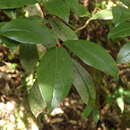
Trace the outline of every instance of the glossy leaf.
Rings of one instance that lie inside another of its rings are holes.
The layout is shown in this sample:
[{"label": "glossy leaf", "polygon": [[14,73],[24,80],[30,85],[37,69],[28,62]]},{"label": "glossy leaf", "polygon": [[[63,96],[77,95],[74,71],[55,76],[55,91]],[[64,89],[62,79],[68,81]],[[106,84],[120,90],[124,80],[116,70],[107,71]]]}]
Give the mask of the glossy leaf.
[{"label": "glossy leaf", "polygon": [[107,53],[105,49],[96,44],[86,40],[72,40],[70,41],[66,41],[65,44],[70,50],[71,51],[76,55],[82,60],[83,60],[83,62],[91,66],[96,68],[97,69],[102,71],[113,76],[114,78],[118,79],[118,69],[116,64],[112,57]]},{"label": "glossy leaf", "polygon": [[45,110],[46,105],[44,99],[43,99],[41,94],[42,94],[40,87],[38,85],[37,81],[36,81],[30,91],[28,95],[28,99],[30,108],[31,110],[35,117],[36,116],[37,117],[42,111],[43,113],[44,108]]},{"label": "glossy leaf", "polygon": [[66,0],[67,3],[70,8],[71,11],[78,16],[82,17],[83,16],[88,16],[89,14],[88,10],[87,9],[87,8],[80,4],[78,0]]},{"label": "glossy leaf", "polygon": [[72,64],[71,59],[66,50],[62,48],[51,48],[41,59],[41,60],[40,64],[38,68],[38,81],[42,96],[42,97],[45,101],[48,107],[56,107],[67,95],[70,89],[70,88],[72,81],[73,70],[72,69]]},{"label": "glossy leaf", "polygon": [[105,10],[102,10],[92,15],[91,20],[100,19],[107,20],[111,20],[113,18],[112,13],[112,11],[107,9],[103,9]]},{"label": "glossy leaf", "polygon": [[33,4],[37,2],[39,0],[0,0],[0,9],[4,9],[17,8],[24,7],[24,5]]},{"label": "glossy leaf", "polygon": [[120,24],[119,25],[112,29],[113,30],[109,32],[108,37],[110,39],[123,38],[129,36],[130,36],[130,22],[124,22]]},{"label": "glossy leaf", "polygon": [[122,63],[126,64],[124,63],[130,63],[130,41],[129,43],[125,44],[120,50],[117,57],[117,63],[121,64]]},{"label": "glossy leaf", "polygon": [[74,79],[73,83],[76,89],[84,103],[88,104],[88,102],[94,102],[96,98],[96,92],[95,90],[93,81],[90,75],[80,64],[75,61],[73,62],[74,64]]},{"label": "glossy leaf", "polygon": [[19,18],[7,23],[3,26],[0,29],[0,35],[1,35],[10,39],[21,43],[30,44],[44,43],[45,44],[54,44],[56,43],[55,38],[54,38],[52,33],[46,26],[39,22],[39,19],[38,21],[36,20],[32,20],[23,18]]},{"label": "glossy leaf", "polygon": [[66,2],[63,0],[43,0],[44,5],[48,13],[58,16],[62,18],[67,21],[68,21],[70,13],[70,11],[69,7],[68,7]]},{"label": "glossy leaf", "polygon": [[117,7],[113,7],[112,11],[113,15],[113,21],[117,26],[118,24],[130,19],[130,10],[122,6],[115,6]]},{"label": "glossy leaf", "polygon": [[61,20],[55,19],[49,19],[49,21],[52,27],[53,31],[58,39],[60,39],[64,41],[69,40],[77,40],[78,38],[75,32],[69,27],[60,21]]},{"label": "glossy leaf", "polygon": [[28,74],[33,72],[35,67],[36,67],[36,63],[38,62],[38,53],[36,45],[34,45],[22,44],[20,47],[20,61],[22,65],[22,66]]}]

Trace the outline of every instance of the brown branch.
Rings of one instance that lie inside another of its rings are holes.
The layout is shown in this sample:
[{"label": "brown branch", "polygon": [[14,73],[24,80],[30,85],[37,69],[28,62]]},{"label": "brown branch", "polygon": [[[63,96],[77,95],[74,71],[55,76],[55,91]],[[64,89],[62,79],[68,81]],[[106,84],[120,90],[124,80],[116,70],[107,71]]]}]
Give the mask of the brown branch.
[{"label": "brown branch", "polygon": [[88,19],[83,26],[80,27],[75,30],[75,32],[78,32],[82,30],[87,27],[91,20],[92,19]]}]

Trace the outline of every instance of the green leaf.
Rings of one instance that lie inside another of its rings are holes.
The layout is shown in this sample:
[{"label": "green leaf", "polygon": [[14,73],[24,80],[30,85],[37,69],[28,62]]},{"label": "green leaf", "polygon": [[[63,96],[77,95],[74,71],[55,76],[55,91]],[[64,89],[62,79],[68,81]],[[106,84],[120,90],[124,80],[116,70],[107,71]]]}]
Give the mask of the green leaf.
[{"label": "green leaf", "polygon": [[62,18],[66,21],[68,21],[69,20],[70,10],[67,4],[64,0],[43,0],[44,5],[48,13],[58,16]]},{"label": "green leaf", "polygon": [[36,20],[32,20],[23,18],[19,18],[19,19],[12,20],[12,21],[7,23],[3,26],[0,29],[0,35],[1,35],[12,40],[22,43],[29,44],[35,44],[39,43],[50,44],[55,44],[56,42],[55,38],[54,38],[53,34],[46,26],[39,22],[39,19],[38,21]]},{"label": "green leaf", "polygon": [[130,0],[121,0],[125,5],[130,6]]},{"label": "green leaf", "polygon": [[114,78],[118,79],[118,69],[116,64],[112,57],[107,53],[105,49],[96,44],[86,40],[72,40],[70,41],[66,41],[65,44],[70,50],[71,51],[83,60],[83,62],[91,66],[96,68],[97,69],[102,71],[113,76]]},{"label": "green leaf", "polygon": [[72,80],[73,73],[72,66],[72,62],[70,57],[67,52],[64,48],[51,48],[42,58],[40,64],[38,68],[38,81],[42,96],[46,103],[49,108],[52,107],[52,108],[57,106],[67,95],[70,89],[71,84],[73,79]]},{"label": "green leaf", "polygon": [[93,120],[97,123],[98,122],[100,118],[100,114],[98,109],[96,107],[94,108],[93,109],[92,114]]},{"label": "green leaf", "polygon": [[77,91],[81,97],[81,99],[82,99],[84,103],[88,104],[90,102],[94,102],[96,98],[96,92],[95,90],[93,81],[89,73],[78,63],[74,61],[74,79],[73,83]]},{"label": "green leaf", "polygon": [[66,0],[67,3],[70,8],[70,10],[78,16],[82,17],[90,15],[89,14],[89,13],[87,9],[87,8],[80,4],[78,0]]},{"label": "green leaf", "polygon": [[129,36],[130,36],[130,22],[125,22],[121,23],[110,31],[108,35],[108,38],[111,39],[123,38]]},{"label": "green leaf", "polygon": [[118,24],[130,19],[130,10],[122,6],[115,6],[117,7],[113,7],[112,11],[113,15],[113,21],[117,26]]},{"label": "green leaf", "polygon": [[0,22],[0,28],[6,24],[8,22]]},{"label": "green leaf", "polygon": [[52,27],[52,29],[58,39],[61,39],[62,41],[71,40],[77,40],[78,38],[75,32],[69,27],[60,21],[61,20],[56,19],[52,18],[54,19],[49,19],[49,21]]},{"label": "green leaf", "polygon": [[128,90],[129,91],[124,91],[124,93],[123,94],[128,97],[130,97],[130,91]]},{"label": "green leaf", "polygon": [[117,57],[117,63],[120,64],[125,63],[123,64],[128,63],[130,63],[130,42],[129,42],[123,46],[120,50]]},{"label": "green leaf", "polygon": [[33,72],[35,67],[36,67],[36,63],[38,62],[38,53],[36,45],[21,44],[20,47],[20,61],[22,65],[22,66],[28,74]]},{"label": "green leaf", "polygon": [[4,9],[17,8],[24,7],[24,5],[33,4],[34,4],[39,0],[0,0],[0,9]]},{"label": "green leaf", "polygon": [[82,117],[85,118],[86,118],[92,113],[93,109],[94,109],[92,105],[87,105],[84,110],[82,114]]},{"label": "green leaf", "polygon": [[7,38],[3,37],[1,37],[2,43],[6,45],[7,47],[11,49],[12,52],[15,52],[16,51],[19,44],[17,43],[19,42],[16,42]]},{"label": "green leaf", "polygon": [[28,99],[30,107],[31,110],[35,117],[39,117],[38,116],[42,111],[43,113],[44,108],[45,110],[46,105],[44,99],[42,97],[42,93],[40,87],[38,85],[37,81],[36,81],[30,91],[28,95]]},{"label": "green leaf", "polygon": [[125,104],[130,105],[130,97],[125,97],[124,100]]},{"label": "green leaf", "polygon": [[92,15],[91,20],[100,19],[106,20],[110,20],[113,19],[112,12],[111,10],[105,9],[103,10],[102,10]]}]

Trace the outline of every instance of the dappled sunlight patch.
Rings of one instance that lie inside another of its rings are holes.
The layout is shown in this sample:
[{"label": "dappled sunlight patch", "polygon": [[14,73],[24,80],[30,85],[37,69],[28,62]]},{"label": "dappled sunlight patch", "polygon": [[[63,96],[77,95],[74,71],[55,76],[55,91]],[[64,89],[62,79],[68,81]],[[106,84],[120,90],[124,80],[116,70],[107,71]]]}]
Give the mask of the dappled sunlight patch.
[{"label": "dappled sunlight patch", "polygon": [[30,114],[26,109],[26,108],[23,103],[21,103],[14,101],[9,101],[5,103],[4,102],[0,102],[0,129],[15,130],[37,130],[39,129],[33,118],[32,118]]}]

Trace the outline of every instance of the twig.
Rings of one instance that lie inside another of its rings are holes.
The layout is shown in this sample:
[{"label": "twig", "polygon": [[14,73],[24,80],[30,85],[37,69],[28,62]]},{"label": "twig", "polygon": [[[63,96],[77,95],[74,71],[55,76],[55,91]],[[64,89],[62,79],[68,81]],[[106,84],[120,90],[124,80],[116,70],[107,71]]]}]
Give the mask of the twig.
[{"label": "twig", "polygon": [[[94,20],[94,18],[93,20],[91,16],[85,23],[84,25],[76,29],[75,32],[78,32],[82,30],[87,27],[90,22],[90,21]],[[92,17],[93,15],[93,14],[97,13],[95,12],[100,8],[95,8],[92,13]]]},{"label": "twig", "polygon": [[82,30],[87,27],[88,24],[90,23],[91,19],[88,19],[83,26],[80,27],[75,30],[75,32],[78,32]]},{"label": "twig", "polygon": [[39,3],[38,6],[39,6],[38,9],[39,7],[42,13],[42,16],[45,17],[46,16],[46,12],[44,7]]}]

